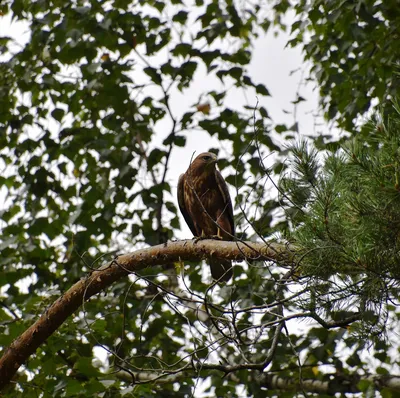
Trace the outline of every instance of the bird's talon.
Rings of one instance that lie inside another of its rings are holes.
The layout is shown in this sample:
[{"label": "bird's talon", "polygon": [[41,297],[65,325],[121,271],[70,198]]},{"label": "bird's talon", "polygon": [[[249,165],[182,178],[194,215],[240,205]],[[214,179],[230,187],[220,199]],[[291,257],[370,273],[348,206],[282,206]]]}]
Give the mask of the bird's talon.
[{"label": "bird's talon", "polygon": [[196,244],[201,240],[207,239],[204,237],[193,237],[193,243]]}]

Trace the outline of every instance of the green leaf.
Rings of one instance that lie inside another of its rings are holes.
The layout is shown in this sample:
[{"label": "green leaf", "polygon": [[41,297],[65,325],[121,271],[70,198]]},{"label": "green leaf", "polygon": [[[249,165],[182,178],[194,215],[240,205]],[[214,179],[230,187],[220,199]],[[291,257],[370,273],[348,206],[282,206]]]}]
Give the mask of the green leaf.
[{"label": "green leaf", "polygon": [[182,136],[175,136],[174,140],[174,144],[179,147],[184,147],[186,143],[186,137]]},{"label": "green leaf", "polygon": [[228,72],[228,74],[237,80],[240,80],[242,76],[243,72],[242,68],[238,67],[232,67]]},{"label": "green leaf", "polygon": [[372,386],[372,382],[365,380],[361,380],[357,385],[358,389],[363,392],[367,392],[370,387]]},{"label": "green leaf", "polygon": [[65,112],[64,110],[59,108],[55,108],[51,113],[52,117],[58,121],[61,122],[65,114]]},{"label": "green leaf", "polygon": [[161,83],[161,77],[158,71],[155,69],[151,67],[147,67],[143,69],[144,73],[146,73],[151,79],[154,83],[159,84]]},{"label": "green leaf", "polygon": [[183,25],[186,23],[189,13],[185,11],[182,10],[173,16],[172,20],[175,22],[179,23]]},{"label": "green leaf", "polygon": [[76,396],[76,395],[84,393],[84,388],[81,383],[76,380],[71,379],[66,385],[65,388],[65,396],[68,397]]},{"label": "green leaf", "polygon": [[385,389],[380,390],[380,395],[381,393],[382,398],[392,398],[393,396],[392,391],[389,389],[383,388]]},{"label": "green leaf", "polygon": [[155,148],[155,149],[151,151],[147,161],[147,166],[149,170],[153,168],[156,165],[161,162],[161,161],[164,157],[166,154],[166,152],[161,150],[157,148]]},{"label": "green leaf", "polygon": [[275,130],[277,133],[281,133],[287,131],[289,131],[289,129],[286,125],[280,124],[275,126]]},{"label": "green leaf", "polygon": [[179,43],[172,51],[172,53],[176,56],[181,55],[184,57],[185,57],[190,54],[192,50],[192,46],[190,44],[184,43]]},{"label": "green leaf", "polygon": [[266,96],[270,96],[270,94],[266,87],[264,85],[260,84],[259,83],[256,87],[256,92],[259,94]]},{"label": "green leaf", "polygon": [[192,78],[197,68],[197,63],[192,61],[188,61],[184,63],[183,63],[180,69],[182,74],[185,78]]},{"label": "green leaf", "polygon": [[99,376],[99,371],[95,368],[93,366],[91,360],[91,358],[87,357],[81,357],[75,362],[74,367],[74,369],[80,374],[82,374],[88,377],[88,378],[97,377]]}]

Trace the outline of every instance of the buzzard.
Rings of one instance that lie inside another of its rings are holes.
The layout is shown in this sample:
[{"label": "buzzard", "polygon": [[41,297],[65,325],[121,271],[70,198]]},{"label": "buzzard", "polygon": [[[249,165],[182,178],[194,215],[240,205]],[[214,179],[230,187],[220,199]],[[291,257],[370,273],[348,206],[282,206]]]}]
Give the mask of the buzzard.
[{"label": "buzzard", "polygon": [[[178,201],[181,212],[188,226],[195,237],[209,238],[217,238],[225,240],[234,240],[234,228],[233,209],[227,185],[221,174],[216,168],[217,156],[209,152],[199,154],[190,165],[187,171],[180,176],[178,184]],[[232,276],[232,265],[230,260],[219,260],[210,258],[210,264],[212,277],[218,281],[228,281]]]}]

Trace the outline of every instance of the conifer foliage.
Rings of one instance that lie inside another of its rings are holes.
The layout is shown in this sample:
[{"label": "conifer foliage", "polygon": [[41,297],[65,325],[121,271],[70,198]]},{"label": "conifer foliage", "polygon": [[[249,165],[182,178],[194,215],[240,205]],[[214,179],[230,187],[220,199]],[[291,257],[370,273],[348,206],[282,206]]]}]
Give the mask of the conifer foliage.
[{"label": "conifer foliage", "polygon": [[393,310],[396,306],[400,280],[400,211],[400,187],[399,183],[400,163],[400,115],[398,105],[393,105],[392,117],[380,115],[365,125],[362,132],[341,146],[333,145],[323,153],[319,152],[309,143],[302,141],[292,147],[292,159],[290,171],[281,181],[281,189],[286,210],[292,229],[288,236],[304,254],[297,270],[301,276],[310,279],[313,291],[312,305],[324,312],[331,313],[350,308],[359,315],[366,337],[386,332],[389,309]]}]

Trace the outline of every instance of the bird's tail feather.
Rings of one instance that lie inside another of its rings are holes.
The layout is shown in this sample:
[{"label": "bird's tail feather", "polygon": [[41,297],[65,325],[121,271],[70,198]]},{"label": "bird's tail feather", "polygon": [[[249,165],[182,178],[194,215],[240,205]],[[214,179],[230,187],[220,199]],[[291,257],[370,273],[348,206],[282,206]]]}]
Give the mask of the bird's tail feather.
[{"label": "bird's tail feather", "polygon": [[232,264],[230,260],[210,259],[209,264],[210,264],[211,272],[213,279],[214,279],[219,282],[226,282],[230,280],[233,274],[232,269]]}]

